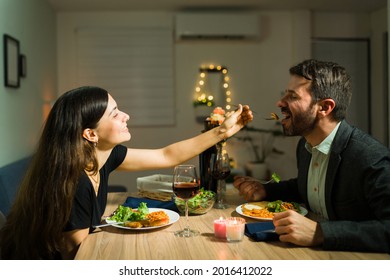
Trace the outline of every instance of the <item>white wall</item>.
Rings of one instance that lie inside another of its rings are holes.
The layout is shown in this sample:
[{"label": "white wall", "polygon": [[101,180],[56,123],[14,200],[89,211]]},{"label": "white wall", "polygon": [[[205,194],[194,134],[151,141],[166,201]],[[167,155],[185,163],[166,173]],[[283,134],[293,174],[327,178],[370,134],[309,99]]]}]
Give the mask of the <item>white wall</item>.
[{"label": "white wall", "polygon": [[[192,99],[199,66],[204,63],[224,64],[230,70],[233,103],[249,103],[256,112],[254,126],[266,128],[272,125],[262,119],[272,111],[276,111],[275,102],[286,85],[290,66],[310,56],[310,37],[319,35],[327,37],[376,37],[384,30],[385,14],[380,11],[371,15],[361,14],[313,14],[308,11],[267,11],[258,13],[261,18],[262,38],[258,43],[248,42],[200,42],[196,43],[176,42],[175,53],[176,125],[171,127],[139,128],[131,128],[131,121],[129,125],[133,137],[128,146],[147,148],[159,147],[196,134],[202,130],[201,125],[195,122]],[[42,110],[45,103],[53,100],[61,93],[75,86],[72,82],[72,54],[74,45],[71,29],[78,24],[108,25],[117,24],[152,24],[173,26],[173,14],[160,12],[130,13],[105,13],[59,14],[56,28],[56,16],[45,1],[37,0],[24,1],[20,0],[1,0],[0,5],[0,32],[9,34],[20,40],[22,53],[27,56],[27,77],[22,79],[20,89],[9,89],[1,85],[0,104],[0,166],[20,158],[32,152],[40,132],[43,116]],[[289,152],[283,158],[289,158],[288,164],[282,163],[280,158],[270,160],[271,169],[280,172],[284,179],[295,172],[294,152],[295,139],[277,139],[277,146]],[[112,182],[134,187],[137,177],[159,172],[170,174],[171,170],[159,170],[129,174],[117,174],[112,177]],[[241,164],[250,158],[250,150],[238,150],[238,144],[232,140],[229,149],[236,161]],[[377,75],[381,73],[380,63],[379,40],[372,39],[373,56],[372,67]],[[0,66],[0,78],[4,71]],[[55,41],[56,31],[58,47]],[[197,157],[191,161],[197,163]],[[381,83],[375,80],[375,84]]]},{"label": "white wall", "polygon": [[322,38],[366,38],[370,36],[371,32],[370,19],[370,15],[366,13],[348,13],[344,12],[342,13],[320,12],[313,12],[313,31],[312,36]]},{"label": "white wall", "polygon": [[52,100],[56,87],[56,33],[55,14],[46,2],[41,0],[1,0],[0,5],[0,26],[1,42],[4,32],[19,40],[21,53],[27,57],[27,77],[21,79],[21,87],[16,89],[4,87],[3,76],[4,76],[3,43],[1,43],[0,74],[1,79],[0,90],[0,167],[32,153],[36,146],[36,142],[39,136],[42,124],[45,100]]},{"label": "white wall", "polygon": [[[181,110],[184,118],[179,118],[182,127],[194,121],[193,110],[190,103],[196,80],[199,66],[205,64],[219,64],[228,67],[231,79],[230,84],[233,96],[232,104],[249,104],[256,113],[252,125],[259,128],[274,128],[274,123],[264,120],[270,113],[279,111],[275,104],[286,85],[288,77],[288,68],[293,64],[306,58],[310,57],[310,14],[305,11],[273,11],[259,13],[261,25],[261,38],[259,42],[199,42],[195,43],[187,42],[179,42],[176,46],[176,63],[178,104],[184,104]],[[286,164],[281,164],[280,157],[274,155],[266,161],[271,170],[276,172],[283,178],[288,178],[296,174],[295,161],[295,150],[296,138],[286,138],[282,137],[277,139],[277,148],[285,152],[284,158],[290,158],[291,152],[294,156],[292,161],[285,161]],[[231,138],[227,144],[227,149],[241,170],[248,161],[255,160],[248,142],[241,142]],[[188,128],[192,131],[202,131],[202,126],[196,124]],[[257,142],[261,144],[261,136],[257,134]],[[239,132],[238,136],[245,135]]]},{"label": "white wall", "polygon": [[319,12],[313,14],[313,37],[320,38],[325,38],[360,39],[358,38],[370,39],[370,63],[371,79],[370,83],[371,89],[371,134],[380,141],[385,144],[386,137],[385,132],[386,119],[384,103],[384,83],[385,85],[384,69],[386,65],[384,58],[384,34],[387,30],[387,13],[385,8],[369,14],[365,13],[335,13]]},{"label": "white wall", "polygon": [[386,131],[390,131],[390,128],[385,126],[389,123],[387,120],[386,111],[388,111],[389,105],[384,101],[386,100],[385,95],[387,95],[385,84],[387,81],[388,77],[385,77],[386,73],[384,70],[387,66],[387,62],[384,58],[385,49],[385,44],[384,40],[386,39],[385,34],[387,31],[387,9],[382,9],[371,14],[370,20],[371,24],[371,68],[371,123],[372,135],[384,144],[389,145],[386,140],[388,140],[386,133]]},{"label": "white wall", "polygon": [[[253,125],[262,128],[272,128],[274,123],[263,120],[272,111],[279,112],[275,105],[288,80],[288,67],[310,56],[310,37],[351,38],[370,38],[375,32],[371,29],[382,24],[373,20],[369,14],[335,13],[314,13],[304,10],[299,11],[273,11],[259,12],[261,27],[261,39],[257,42],[244,41],[240,42],[227,41],[221,42],[203,41],[191,42],[177,41],[175,45],[175,65],[176,125],[171,127],[133,128],[129,122],[132,138],[126,145],[137,148],[152,148],[170,144],[175,141],[196,135],[202,130],[202,125],[195,122],[195,114],[192,104],[195,84],[197,80],[199,66],[206,64],[218,64],[228,67],[234,104],[241,103],[249,104],[256,113]],[[104,25],[135,25],[139,24],[173,26],[174,13],[124,12],[120,13],[62,13],[58,15],[58,52],[59,92],[63,92],[75,86],[72,82],[72,64],[74,64],[74,45],[72,34],[79,25],[99,26]],[[282,156],[272,155],[267,161],[271,170],[279,173],[283,179],[296,175],[295,158],[295,146],[297,139],[280,137],[274,143],[275,147],[286,153]],[[248,144],[232,139],[228,141],[227,149],[241,168],[248,161],[253,159]],[[116,173],[111,178],[112,183],[123,184],[132,189],[136,186],[136,177],[159,173],[171,174],[172,170],[153,170],[153,171],[130,173]],[[374,17],[383,19],[384,15],[378,12]],[[378,42],[373,39],[373,49],[376,50]],[[199,159],[195,158],[189,162],[197,164]],[[379,64],[375,59],[372,68]]]},{"label": "white wall", "polygon": [[[201,124],[196,123],[194,110],[192,103],[200,66],[206,64],[222,65],[227,67],[229,72],[233,103],[250,104],[256,113],[253,125],[264,128],[272,128],[274,123],[265,121],[264,117],[268,116],[271,111],[277,111],[275,104],[284,88],[287,82],[289,66],[301,60],[310,56],[310,13],[306,11],[272,11],[259,13],[261,25],[261,38],[258,42],[246,41],[198,41],[194,42],[178,41],[175,46],[175,65],[176,125],[172,127],[132,128],[130,119],[129,125],[132,135],[131,141],[126,143],[129,147],[150,148],[159,147],[200,133],[203,128]],[[75,60],[74,39],[72,35],[78,26],[99,26],[103,24],[132,26],[139,24],[173,26],[174,13],[143,13],[63,13],[58,16],[58,25],[59,89],[63,92],[75,86],[73,75]],[[137,177],[161,172],[171,174],[172,170],[153,171],[130,173],[117,173],[111,177],[112,183],[124,184],[128,187],[135,187]],[[227,148],[240,167],[252,158],[249,150],[245,148],[248,144],[233,141]],[[293,161],[291,169],[287,169],[281,176],[295,175],[295,163]],[[197,164],[199,159],[195,158],[191,162]],[[291,152],[295,153],[295,141]],[[115,97],[115,92],[111,94]]]}]

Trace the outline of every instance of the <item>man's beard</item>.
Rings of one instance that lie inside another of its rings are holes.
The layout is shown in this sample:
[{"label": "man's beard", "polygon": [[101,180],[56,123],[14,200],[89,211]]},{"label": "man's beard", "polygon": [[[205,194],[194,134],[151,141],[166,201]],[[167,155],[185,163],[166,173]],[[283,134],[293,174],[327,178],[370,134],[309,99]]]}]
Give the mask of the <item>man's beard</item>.
[{"label": "man's beard", "polygon": [[307,134],[314,129],[318,121],[318,119],[316,115],[315,116],[312,110],[314,106],[310,106],[306,111],[298,113],[293,116],[292,115],[288,108],[282,108],[282,112],[284,110],[288,112],[290,117],[288,120],[289,124],[289,126],[283,125],[283,129],[284,135],[289,136],[303,136]]}]

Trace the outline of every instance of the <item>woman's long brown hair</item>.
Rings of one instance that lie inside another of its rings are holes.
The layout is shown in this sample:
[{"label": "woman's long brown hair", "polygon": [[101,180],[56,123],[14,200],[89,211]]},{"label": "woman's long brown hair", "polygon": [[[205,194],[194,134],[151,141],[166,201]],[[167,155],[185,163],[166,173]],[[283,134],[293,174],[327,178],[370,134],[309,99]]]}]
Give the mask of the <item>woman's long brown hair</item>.
[{"label": "woman's long brown hair", "polygon": [[14,203],[9,214],[5,225],[0,232],[0,248],[3,259],[49,259],[59,252],[62,245],[62,236],[63,230],[69,218],[76,188],[81,172],[88,167],[96,173],[98,167],[93,143],[89,143],[82,136],[83,130],[87,128],[95,129],[107,107],[108,99],[108,94],[106,90],[95,87],[82,87],[67,92],[58,99],[50,112],[45,125],[35,154],[20,187]]}]

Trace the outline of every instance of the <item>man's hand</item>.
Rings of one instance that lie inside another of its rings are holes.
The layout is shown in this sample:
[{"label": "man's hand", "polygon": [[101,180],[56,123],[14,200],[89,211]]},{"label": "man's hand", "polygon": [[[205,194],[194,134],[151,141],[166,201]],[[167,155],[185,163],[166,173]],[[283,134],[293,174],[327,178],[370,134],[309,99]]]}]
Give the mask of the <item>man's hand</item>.
[{"label": "man's hand", "polygon": [[323,244],[323,235],[321,229],[318,223],[305,217],[297,212],[292,210],[287,211],[274,214],[273,222],[275,227],[275,231],[279,236],[280,241],[287,242],[302,246],[317,246]]},{"label": "man's hand", "polygon": [[236,176],[235,175],[233,184],[235,188],[239,190],[240,195],[244,197],[247,201],[259,201],[263,200],[266,196],[266,192],[263,185],[255,179],[251,177],[245,176]]}]

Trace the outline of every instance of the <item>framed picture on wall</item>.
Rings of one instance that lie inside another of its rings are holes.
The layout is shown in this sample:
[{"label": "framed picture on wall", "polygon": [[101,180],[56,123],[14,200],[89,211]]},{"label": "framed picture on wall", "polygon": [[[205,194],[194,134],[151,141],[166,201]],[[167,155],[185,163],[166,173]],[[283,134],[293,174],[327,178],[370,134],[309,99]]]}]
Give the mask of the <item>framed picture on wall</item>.
[{"label": "framed picture on wall", "polygon": [[9,87],[18,88],[20,85],[19,59],[20,52],[19,47],[19,41],[16,39],[4,33],[3,39],[4,45],[3,50],[4,48],[4,83],[5,87]]}]

